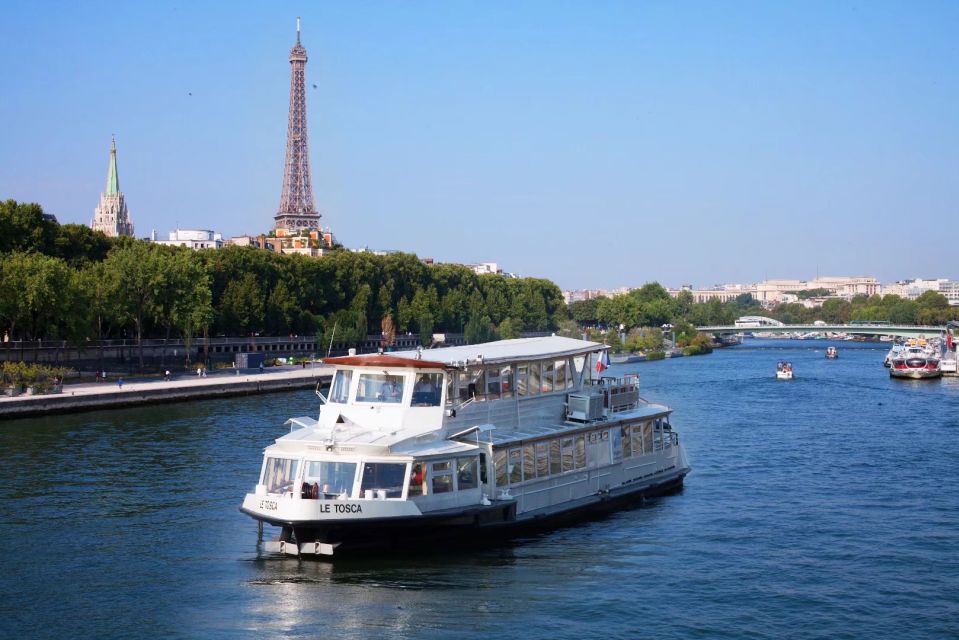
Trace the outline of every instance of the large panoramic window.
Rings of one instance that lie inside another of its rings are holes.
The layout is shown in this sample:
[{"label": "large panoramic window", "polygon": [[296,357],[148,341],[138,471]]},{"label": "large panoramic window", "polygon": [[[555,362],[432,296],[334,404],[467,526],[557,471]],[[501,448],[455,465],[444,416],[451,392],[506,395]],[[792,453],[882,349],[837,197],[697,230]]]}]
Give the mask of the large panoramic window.
[{"label": "large panoramic window", "polygon": [[557,474],[561,473],[562,469],[561,449],[560,440],[554,439],[549,442],[550,474]]},{"label": "large panoramic window", "polygon": [[562,439],[562,472],[572,471],[574,468],[574,440],[572,437]]},{"label": "large panoramic window", "polygon": [[352,494],[357,463],[348,462],[316,461],[308,461],[303,481],[307,483],[317,483],[321,493],[341,495],[345,493],[348,497]]},{"label": "large panoramic window", "polygon": [[403,463],[368,463],[364,465],[361,489],[361,494],[365,497],[367,491],[372,491],[372,497],[400,498],[406,483],[406,471],[407,465]]},{"label": "large panoramic window", "polygon": [[516,392],[518,396],[523,396],[528,395],[528,369],[526,364],[517,365],[516,374]]},{"label": "large panoramic window", "polygon": [[512,374],[512,367],[508,365],[501,367],[501,397],[506,398],[512,397],[513,393]]},{"label": "large panoramic window", "polygon": [[264,467],[262,480],[261,484],[265,485],[269,493],[284,493],[291,490],[295,478],[299,467],[299,459],[281,458],[268,458]]},{"label": "large panoramic window", "polygon": [[403,394],[403,376],[396,375],[364,373],[360,374],[356,397],[357,402],[401,403]]},{"label": "large panoramic window", "polygon": [[442,383],[442,374],[436,373],[424,373],[417,376],[413,389],[412,402],[412,406],[440,406]]},{"label": "large panoramic window", "polygon": [[490,400],[498,399],[500,396],[501,383],[500,370],[497,366],[493,368],[487,368],[486,372],[487,396]]},{"label": "large panoramic window", "polygon": [[457,476],[457,490],[472,489],[478,487],[477,468],[477,458],[473,457],[456,458]]},{"label": "large panoramic window", "polygon": [[536,395],[540,393],[541,377],[541,363],[537,362],[531,362],[528,366],[528,395]]},{"label": "large panoramic window", "polygon": [[330,402],[344,404],[348,403],[348,397],[350,384],[353,372],[352,370],[341,370],[336,371],[329,399]]},{"label": "large panoramic window", "polygon": [[627,425],[622,428],[622,456],[624,459],[632,456],[631,447],[630,425]]},{"label": "large panoramic window", "polygon": [[555,389],[560,390],[571,387],[572,380],[568,369],[566,360],[557,360],[555,363]]},{"label": "large panoramic window", "polygon": [[509,480],[511,484],[517,484],[522,482],[522,450],[519,448],[514,448],[509,450]]},{"label": "large panoramic window", "polygon": [[542,368],[542,391],[545,393],[551,393],[554,389],[554,377],[555,363],[551,362],[543,363]]},{"label": "large panoramic window", "polygon": [[549,474],[548,442],[535,442],[536,474],[537,477],[547,477]]},{"label": "large panoramic window", "polygon": [[509,476],[508,473],[507,452],[503,449],[496,449],[494,452],[494,464],[496,472],[495,478],[497,487],[505,487],[508,483]]}]

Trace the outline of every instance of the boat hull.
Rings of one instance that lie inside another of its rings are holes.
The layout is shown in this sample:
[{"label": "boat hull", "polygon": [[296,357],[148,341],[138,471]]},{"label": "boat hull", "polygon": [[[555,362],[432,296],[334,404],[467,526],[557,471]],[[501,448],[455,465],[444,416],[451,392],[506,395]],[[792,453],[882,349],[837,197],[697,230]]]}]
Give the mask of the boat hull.
[{"label": "boat hull", "polygon": [[932,379],[941,377],[942,373],[939,369],[932,370],[928,369],[900,369],[890,368],[890,377],[905,379]]},{"label": "boat hull", "polygon": [[259,520],[281,528],[279,539],[265,542],[265,551],[301,557],[328,558],[395,549],[430,550],[499,543],[521,536],[552,529],[639,505],[647,499],[680,492],[689,467],[660,473],[646,482],[622,486],[614,490],[593,494],[572,502],[516,515],[517,499],[496,500],[484,505],[413,516],[357,520],[285,522],[264,517],[259,513],[241,507],[241,511]]}]

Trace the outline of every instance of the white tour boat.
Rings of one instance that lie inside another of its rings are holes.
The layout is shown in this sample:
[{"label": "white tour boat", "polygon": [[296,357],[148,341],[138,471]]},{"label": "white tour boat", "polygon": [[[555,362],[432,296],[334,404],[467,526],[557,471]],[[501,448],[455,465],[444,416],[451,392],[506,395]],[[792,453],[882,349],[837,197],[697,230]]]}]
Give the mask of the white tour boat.
[{"label": "white tour boat", "polygon": [[838,349],[834,346],[830,346],[826,348],[825,357],[828,359],[838,359]]},{"label": "white tour boat", "polygon": [[670,422],[671,408],[641,399],[636,375],[594,378],[593,369],[603,371],[605,345],[553,335],[423,351],[328,358],[336,369],[318,418],[302,417],[289,420],[291,431],[266,448],[257,485],[244,499],[240,510],[258,520],[280,528],[279,538],[265,543],[265,551],[295,555],[339,555],[354,549],[491,539],[533,528],[553,526],[573,517],[607,510],[680,489],[690,466]]},{"label": "white tour boat", "polygon": [[776,375],[777,379],[789,380],[793,379],[793,369],[791,363],[784,361],[780,361],[777,365]]},{"label": "white tour boat", "polygon": [[892,358],[889,372],[891,377],[918,379],[938,378],[942,376],[940,358],[931,350],[918,345],[908,347]]}]

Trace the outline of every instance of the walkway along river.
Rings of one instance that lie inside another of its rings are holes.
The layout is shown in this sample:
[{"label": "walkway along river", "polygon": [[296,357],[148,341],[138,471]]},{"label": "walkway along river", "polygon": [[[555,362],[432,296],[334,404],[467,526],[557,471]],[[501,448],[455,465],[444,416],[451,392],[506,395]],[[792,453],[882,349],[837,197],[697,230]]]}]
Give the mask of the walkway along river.
[{"label": "walkway along river", "polygon": [[[826,342],[761,340],[708,356],[612,367],[611,372],[640,371],[643,396],[670,404],[693,467],[683,492],[604,519],[550,532],[512,545],[453,553],[371,558],[331,563],[265,559],[258,552],[256,524],[237,510],[260,464],[262,448],[281,432],[287,417],[316,413],[317,399],[310,390],[0,422],[0,497],[3,525],[0,589],[0,636],[41,638],[196,637],[506,638],[522,634],[524,638],[942,638],[959,636],[959,514],[955,492],[959,478],[959,379],[924,382],[891,380],[881,364],[885,349],[839,342],[840,359],[825,360]],[[775,363],[785,358],[795,365],[795,380],[775,381]]]}]

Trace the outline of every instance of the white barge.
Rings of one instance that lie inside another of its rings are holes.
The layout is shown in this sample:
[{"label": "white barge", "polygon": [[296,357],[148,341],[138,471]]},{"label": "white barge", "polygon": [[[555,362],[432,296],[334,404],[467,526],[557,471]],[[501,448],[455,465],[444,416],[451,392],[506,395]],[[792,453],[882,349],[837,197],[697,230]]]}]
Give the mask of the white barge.
[{"label": "white barge", "polygon": [[555,336],[511,340],[435,350],[329,358],[336,371],[318,418],[302,417],[289,420],[291,431],[266,448],[258,484],[245,497],[240,511],[281,530],[277,539],[264,543],[266,552],[305,556],[332,556],[359,549],[485,540],[558,524],[589,513],[607,511],[644,498],[678,491],[690,469],[670,419],[671,408],[642,400],[636,374],[619,378],[593,376],[606,345]]}]

